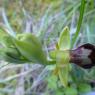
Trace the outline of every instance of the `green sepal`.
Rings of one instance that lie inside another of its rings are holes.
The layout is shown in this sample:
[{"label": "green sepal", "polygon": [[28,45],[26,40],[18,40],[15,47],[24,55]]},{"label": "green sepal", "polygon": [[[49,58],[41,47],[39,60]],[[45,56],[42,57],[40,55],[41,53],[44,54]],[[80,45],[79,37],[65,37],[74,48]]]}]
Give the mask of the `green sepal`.
[{"label": "green sepal", "polygon": [[49,55],[51,59],[56,60],[56,55],[58,51],[59,50],[53,50],[49,52]]},{"label": "green sepal", "polygon": [[58,70],[58,74],[61,82],[64,87],[67,87],[68,83],[69,67],[69,52],[67,51],[59,51],[58,53],[57,51],[56,59],[56,63]]},{"label": "green sepal", "polygon": [[69,50],[70,48],[70,37],[69,28],[66,26],[62,31],[60,34],[59,41],[58,40],[58,45],[60,50]]}]

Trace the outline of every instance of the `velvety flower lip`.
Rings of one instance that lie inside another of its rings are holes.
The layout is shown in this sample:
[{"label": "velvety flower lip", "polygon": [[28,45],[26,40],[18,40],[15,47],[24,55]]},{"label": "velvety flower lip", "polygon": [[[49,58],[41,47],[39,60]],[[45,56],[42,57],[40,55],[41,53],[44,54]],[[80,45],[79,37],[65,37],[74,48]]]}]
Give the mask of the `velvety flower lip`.
[{"label": "velvety flower lip", "polygon": [[70,51],[70,62],[71,62],[80,66],[86,69],[88,69],[94,66],[95,66],[95,46],[91,44],[87,43],[88,44],[84,44],[75,49]]}]

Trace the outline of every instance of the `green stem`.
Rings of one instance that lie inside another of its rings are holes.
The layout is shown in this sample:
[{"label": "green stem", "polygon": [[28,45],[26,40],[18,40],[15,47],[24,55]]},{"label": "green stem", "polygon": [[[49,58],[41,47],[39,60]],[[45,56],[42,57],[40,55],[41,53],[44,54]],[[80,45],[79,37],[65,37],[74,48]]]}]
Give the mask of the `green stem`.
[{"label": "green stem", "polygon": [[71,48],[73,48],[74,45],[79,34],[82,22],[84,13],[85,5],[85,0],[81,0],[80,12],[79,21],[78,19],[77,29],[75,35],[72,40]]}]

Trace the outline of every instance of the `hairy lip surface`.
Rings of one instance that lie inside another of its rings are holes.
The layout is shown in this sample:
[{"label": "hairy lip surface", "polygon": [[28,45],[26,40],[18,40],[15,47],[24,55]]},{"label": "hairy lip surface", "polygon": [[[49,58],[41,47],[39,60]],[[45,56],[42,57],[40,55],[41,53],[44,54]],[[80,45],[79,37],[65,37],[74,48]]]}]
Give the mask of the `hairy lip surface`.
[{"label": "hairy lip surface", "polygon": [[95,46],[91,44],[87,43],[87,44],[82,45],[77,48],[73,50],[70,50],[70,62],[75,64],[81,66],[82,68],[89,69],[95,65]]}]

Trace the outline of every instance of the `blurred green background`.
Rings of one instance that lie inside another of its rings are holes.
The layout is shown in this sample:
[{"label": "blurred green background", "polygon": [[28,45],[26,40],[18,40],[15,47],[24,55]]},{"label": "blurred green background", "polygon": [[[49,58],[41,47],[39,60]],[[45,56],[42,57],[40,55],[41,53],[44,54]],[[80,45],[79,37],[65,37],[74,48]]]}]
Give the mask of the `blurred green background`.
[{"label": "blurred green background", "polygon": [[[8,27],[11,33],[13,31],[17,33],[29,32],[33,33],[37,35],[41,35],[40,37],[46,41],[45,45],[49,45],[52,49],[52,44],[56,40],[51,40],[57,38],[58,38],[59,35],[61,31],[65,26],[69,26],[71,38],[73,37],[76,30],[79,17],[80,11],[81,0],[0,0],[0,24],[4,24],[7,28]],[[70,75],[71,80],[70,81],[70,86],[66,89],[60,86],[59,78],[52,73],[53,69],[53,66],[49,66],[45,67],[37,64],[33,65],[27,64],[17,64],[19,65],[13,64],[8,64],[7,66],[7,62],[1,61],[0,66],[0,95],[77,95],[81,95],[95,90],[95,71],[93,66],[93,68],[89,70],[85,70],[78,67],[74,68],[73,69]],[[77,38],[76,41],[74,48],[84,43],[90,43],[95,44],[95,1],[93,0],[85,0],[86,5],[83,19],[81,28]]]}]

